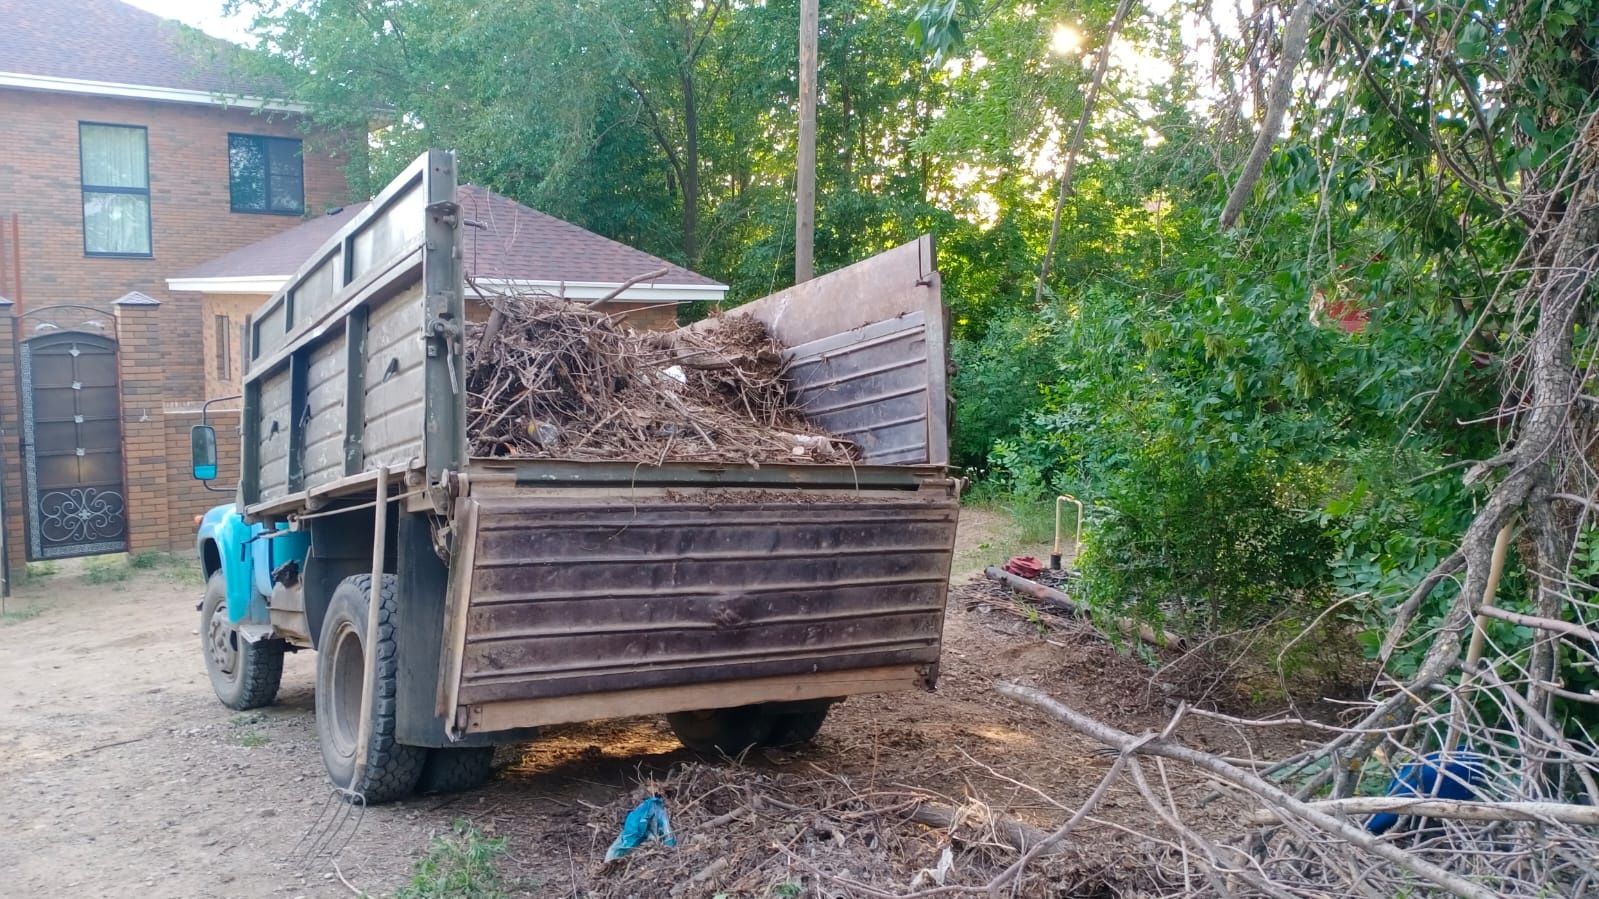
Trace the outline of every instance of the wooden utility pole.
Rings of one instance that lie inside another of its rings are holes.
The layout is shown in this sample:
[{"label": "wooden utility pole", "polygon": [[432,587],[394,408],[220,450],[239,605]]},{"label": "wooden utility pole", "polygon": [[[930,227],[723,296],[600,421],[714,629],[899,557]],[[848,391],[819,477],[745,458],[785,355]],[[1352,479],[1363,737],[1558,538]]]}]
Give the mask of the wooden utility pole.
[{"label": "wooden utility pole", "polygon": [[815,143],[819,14],[817,0],[800,0],[799,55],[800,68],[798,81],[800,112],[796,183],[795,282],[800,283],[812,279],[814,272],[815,182],[816,154]]}]

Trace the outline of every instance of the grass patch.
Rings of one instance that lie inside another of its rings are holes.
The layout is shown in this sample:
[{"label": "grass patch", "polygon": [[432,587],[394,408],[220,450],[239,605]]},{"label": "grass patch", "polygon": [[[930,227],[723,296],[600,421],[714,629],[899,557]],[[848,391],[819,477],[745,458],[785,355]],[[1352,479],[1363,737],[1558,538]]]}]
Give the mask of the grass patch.
[{"label": "grass patch", "polygon": [[192,561],[178,560],[177,564],[163,572],[163,577],[174,583],[190,586],[202,586],[206,581],[198,563]]},{"label": "grass patch", "polygon": [[260,713],[243,712],[233,715],[228,724],[234,731],[230,738],[237,745],[249,748],[257,748],[270,744],[270,737],[253,727],[265,719]]},{"label": "grass patch", "polygon": [[132,570],[126,555],[92,557],[85,563],[84,574],[85,580],[91,584],[108,584],[124,582],[132,576]]},{"label": "grass patch", "polygon": [[41,606],[31,606],[19,609],[9,609],[0,615],[0,624],[9,625],[33,619],[42,614],[45,609]]},{"label": "grass patch", "polygon": [[499,899],[509,895],[509,887],[498,868],[498,861],[506,850],[505,838],[488,838],[465,818],[454,821],[451,834],[436,837],[416,864],[411,881],[394,894],[397,899]]},{"label": "grass patch", "polygon": [[[1039,500],[1014,497],[1005,497],[999,501],[998,507],[1010,517],[1019,541],[1026,544],[1053,543],[1055,505],[1053,500]],[[1064,542],[1069,543],[1075,535],[1076,507],[1068,504],[1062,510],[1061,528]]]},{"label": "grass patch", "polygon": [[53,561],[26,562],[23,581],[42,580],[53,576],[59,572],[59,565]]},{"label": "grass patch", "polygon": [[[1031,554],[1047,560],[1054,538],[1054,499],[1022,497],[1000,491],[979,483],[962,496],[962,508],[989,514],[998,521],[982,522],[982,516],[975,515],[969,520],[963,519],[963,532],[966,536],[959,546],[954,571],[963,571],[1001,563],[1008,557],[1018,554]],[[1068,504],[1062,511],[1063,550],[1068,559],[1074,555],[1071,544],[1075,534],[1076,508]],[[972,543],[974,536],[980,542]]]},{"label": "grass patch", "polygon": [[171,558],[170,554],[154,551],[144,551],[128,556],[128,566],[136,570],[152,570],[162,566],[171,564]]}]

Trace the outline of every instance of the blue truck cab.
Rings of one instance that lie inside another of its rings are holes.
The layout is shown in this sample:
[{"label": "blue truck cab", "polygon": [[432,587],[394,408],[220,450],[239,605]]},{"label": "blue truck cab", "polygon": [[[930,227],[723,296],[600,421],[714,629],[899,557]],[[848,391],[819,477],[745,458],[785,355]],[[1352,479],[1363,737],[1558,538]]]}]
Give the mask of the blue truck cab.
[{"label": "blue truck cab", "polygon": [[232,502],[214,507],[203,516],[198,527],[196,541],[197,555],[207,582],[219,573],[227,621],[236,627],[248,624],[270,629],[270,600],[276,571],[280,578],[303,567],[310,544],[308,533],[290,531],[281,523],[271,533],[263,523],[247,524]]}]

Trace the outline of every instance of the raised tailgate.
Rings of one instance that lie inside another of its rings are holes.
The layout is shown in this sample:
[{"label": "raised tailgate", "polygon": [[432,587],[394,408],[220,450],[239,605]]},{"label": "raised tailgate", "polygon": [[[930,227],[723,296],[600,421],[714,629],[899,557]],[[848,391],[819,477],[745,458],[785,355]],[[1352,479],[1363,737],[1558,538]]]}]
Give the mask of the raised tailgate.
[{"label": "raised tailgate", "polygon": [[846,496],[795,493],[775,501],[664,496],[574,499],[552,494],[467,496],[458,516],[460,557],[455,560],[440,707],[466,730],[483,705],[765,678],[914,665],[936,670],[957,515],[957,502],[943,491],[922,490]]}]

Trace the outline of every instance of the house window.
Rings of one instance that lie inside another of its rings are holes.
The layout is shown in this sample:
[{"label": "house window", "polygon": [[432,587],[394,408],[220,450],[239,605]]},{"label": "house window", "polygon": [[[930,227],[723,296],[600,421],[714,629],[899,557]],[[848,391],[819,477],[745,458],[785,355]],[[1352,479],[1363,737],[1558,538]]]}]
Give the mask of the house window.
[{"label": "house window", "polygon": [[229,159],[231,210],[235,212],[301,215],[305,212],[301,141],[296,139],[237,134],[229,134]]},{"label": "house window", "polygon": [[231,381],[233,377],[232,370],[231,352],[232,330],[230,318],[225,315],[215,315],[214,320],[214,340],[216,347],[216,377],[222,381]]},{"label": "house window", "polygon": [[145,127],[80,123],[80,173],[82,194],[85,254],[92,256],[145,257],[152,256],[147,134]]}]

